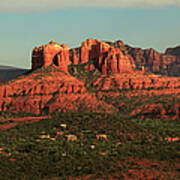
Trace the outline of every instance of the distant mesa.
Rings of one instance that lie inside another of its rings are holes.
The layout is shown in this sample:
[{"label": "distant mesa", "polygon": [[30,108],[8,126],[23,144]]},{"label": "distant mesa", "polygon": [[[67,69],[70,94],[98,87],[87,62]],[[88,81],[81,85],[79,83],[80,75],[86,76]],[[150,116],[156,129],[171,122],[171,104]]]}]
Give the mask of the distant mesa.
[{"label": "distant mesa", "polygon": [[15,70],[19,69],[20,70],[21,69],[22,71],[22,68],[19,68],[11,66],[4,65],[0,65],[0,70],[12,70],[17,69]]}]

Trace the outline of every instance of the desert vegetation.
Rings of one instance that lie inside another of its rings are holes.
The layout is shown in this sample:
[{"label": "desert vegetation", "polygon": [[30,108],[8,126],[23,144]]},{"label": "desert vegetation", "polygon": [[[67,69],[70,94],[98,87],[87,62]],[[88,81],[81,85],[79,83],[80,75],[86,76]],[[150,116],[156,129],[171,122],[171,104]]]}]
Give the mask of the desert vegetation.
[{"label": "desert vegetation", "polygon": [[[94,179],[98,177],[105,178],[120,178],[125,179],[129,178],[136,179],[140,177],[147,179],[179,179],[179,142],[180,130],[179,121],[174,121],[166,119],[152,119],[148,118],[144,119],[132,118],[124,113],[115,114],[74,112],[75,113],[59,113],[55,112],[49,117],[36,122],[22,122],[16,122],[18,125],[14,127],[0,131],[0,155],[1,159],[0,164],[0,179],[44,179],[76,177],[83,178],[88,177]],[[15,122],[8,121],[9,125]],[[34,119],[38,119],[37,115]],[[1,120],[1,125],[4,123]]]}]

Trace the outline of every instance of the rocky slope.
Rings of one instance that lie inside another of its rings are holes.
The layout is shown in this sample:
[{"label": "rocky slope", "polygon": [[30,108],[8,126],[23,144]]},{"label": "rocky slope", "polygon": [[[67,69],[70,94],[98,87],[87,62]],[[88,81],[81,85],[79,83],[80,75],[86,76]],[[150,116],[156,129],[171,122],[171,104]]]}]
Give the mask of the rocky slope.
[{"label": "rocky slope", "polygon": [[94,96],[88,93],[85,87],[84,88],[84,83],[73,77],[69,75],[64,72],[62,72],[54,66],[49,66],[48,68],[40,69],[28,75],[22,77],[14,81],[11,81],[4,85],[0,85],[0,111],[6,111],[8,110],[16,112],[24,112],[29,113],[38,114],[42,112],[65,111],[74,111],[78,110],[89,111],[105,111],[110,112],[116,110],[112,106],[100,101]]},{"label": "rocky slope", "polygon": [[131,91],[135,90],[136,92],[140,91],[142,95],[142,91],[147,92],[145,91],[150,92],[150,89],[154,94],[156,91],[160,93],[164,94],[164,90],[170,94],[175,93],[175,94],[179,94],[180,92],[180,78],[169,77],[165,77],[156,75],[145,75],[139,74],[133,73],[135,74],[123,74],[125,75],[117,74],[109,76],[103,76],[98,79],[97,80],[93,85],[97,91],[102,90],[100,91],[111,90],[122,90]]},{"label": "rocky slope", "polygon": [[128,57],[123,54],[120,49],[116,48],[113,47],[106,43],[105,42],[92,39],[87,39],[89,40],[84,41],[81,46],[80,48],[70,50],[70,58],[73,64],[83,63],[87,63],[88,61],[93,60],[93,62],[96,68],[100,70],[101,73],[105,75],[109,73],[129,73],[133,72],[131,63]]},{"label": "rocky slope", "polygon": [[130,73],[134,70],[132,70],[132,66],[128,57],[124,55],[123,54],[120,49],[116,48],[113,47],[104,42],[92,39],[89,39],[83,42],[81,47],[76,49],[72,49],[71,48],[70,53],[67,45],[58,45],[58,44],[54,42],[50,42],[48,45],[44,45],[39,47],[35,47],[32,54],[32,68],[33,70],[43,66],[46,67],[53,63],[54,64],[60,69],[65,72],[68,73],[67,66],[72,63],[75,64],[82,64],[86,63],[91,60],[93,60],[93,63],[96,68],[99,69],[102,74],[115,73]]}]

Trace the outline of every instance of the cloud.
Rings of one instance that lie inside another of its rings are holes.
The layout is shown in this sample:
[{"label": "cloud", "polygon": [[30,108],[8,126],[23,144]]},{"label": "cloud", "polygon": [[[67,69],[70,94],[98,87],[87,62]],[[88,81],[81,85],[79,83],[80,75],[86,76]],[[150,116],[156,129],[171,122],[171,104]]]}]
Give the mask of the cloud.
[{"label": "cloud", "polygon": [[134,7],[152,7],[173,6],[180,6],[180,0],[0,0],[0,12],[3,13],[23,13],[37,11],[44,11],[60,9],[69,8],[91,7],[107,8]]}]

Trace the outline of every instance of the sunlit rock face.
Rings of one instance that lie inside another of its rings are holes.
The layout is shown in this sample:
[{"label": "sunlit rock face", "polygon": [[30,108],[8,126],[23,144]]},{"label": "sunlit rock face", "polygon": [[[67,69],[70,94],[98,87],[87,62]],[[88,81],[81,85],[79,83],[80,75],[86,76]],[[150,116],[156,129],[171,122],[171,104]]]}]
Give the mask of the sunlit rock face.
[{"label": "sunlit rock face", "polygon": [[32,70],[45,66],[46,67],[52,64],[55,64],[61,70],[68,73],[68,65],[72,63],[74,65],[87,63],[92,60],[95,68],[96,68],[104,75],[111,73],[132,73],[135,71],[139,71],[157,73],[167,75],[174,75],[178,76],[180,69],[180,47],[172,48],[168,48],[164,54],[158,52],[152,48],[148,49],[135,48],[125,44],[119,40],[115,42],[109,42],[101,41],[94,39],[87,39],[86,41],[82,42],[81,47],[75,48],[69,50],[67,45],[60,45],[52,41],[45,45],[39,47],[35,47],[32,53]]},{"label": "sunlit rock face", "polygon": [[47,44],[48,45],[43,45],[39,47],[35,47],[33,50],[32,55],[32,70],[42,67],[46,67],[52,64],[54,64],[58,66],[60,70],[67,72],[68,72],[67,67],[70,63],[69,56],[69,51],[68,46],[64,44],[60,45],[52,41]]},{"label": "sunlit rock face", "polygon": [[44,111],[48,112],[61,111],[65,112],[68,111],[78,111],[81,107],[85,111],[93,111],[97,112],[106,111],[114,111],[115,109],[113,106],[109,105],[104,102],[99,100],[94,96],[92,94],[88,93],[86,88],[83,82],[68,74],[60,71],[58,67],[52,66],[51,71],[47,72],[43,72],[43,70],[39,72],[33,73],[29,75],[21,77],[21,78],[4,85],[0,86],[0,111],[8,111],[6,110],[17,112],[24,112],[28,113],[39,114]]},{"label": "sunlit rock face", "polygon": [[180,67],[180,48],[179,46],[175,48],[168,48],[164,54],[162,53],[160,53],[155,50],[151,48],[149,49],[135,48],[125,44],[121,41],[117,41],[113,43],[112,42],[108,42],[108,44],[116,48],[119,48],[123,53],[123,54],[128,56],[132,64],[134,63],[133,67],[137,70],[141,70],[144,69],[146,73],[147,72],[157,73],[167,75],[179,75]]},{"label": "sunlit rock face", "polygon": [[[102,73],[102,74],[115,73],[130,73],[133,71],[132,68],[132,63],[133,61],[131,57],[123,54],[120,49],[116,48],[115,48],[104,42],[93,39],[89,39],[85,41],[84,41],[81,46],[80,48],[72,49],[70,54],[69,51],[68,46],[63,44],[62,45],[58,45],[58,44],[52,41],[46,45],[43,45],[39,47],[35,47],[32,53],[32,70],[34,70],[41,67],[46,67],[52,64],[55,64],[61,70],[67,73],[68,73],[68,66],[70,63],[77,64],[82,64],[86,63],[91,60],[94,64]],[[92,66],[89,68],[92,69]]]},{"label": "sunlit rock face", "polygon": [[100,41],[93,39],[89,39],[85,41],[84,41],[81,46],[80,48],[72,49],[71,58],[71,59],[74,64],[78,64],[79,63],[81,64],[86,63],[91,60],[94,64],[100,71],[101,73],[105,75],[109,73],[133,73],[131,59],[129,59],[129,57],[123,54],[120,49],[116,48],[113,47],[106,43],[107,42]]}]

